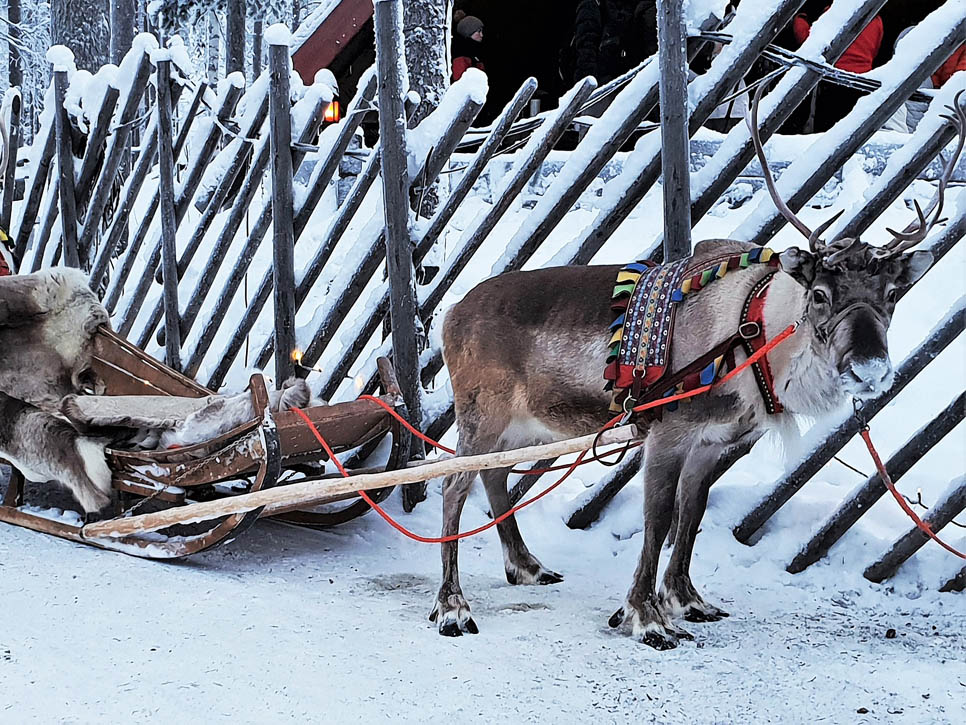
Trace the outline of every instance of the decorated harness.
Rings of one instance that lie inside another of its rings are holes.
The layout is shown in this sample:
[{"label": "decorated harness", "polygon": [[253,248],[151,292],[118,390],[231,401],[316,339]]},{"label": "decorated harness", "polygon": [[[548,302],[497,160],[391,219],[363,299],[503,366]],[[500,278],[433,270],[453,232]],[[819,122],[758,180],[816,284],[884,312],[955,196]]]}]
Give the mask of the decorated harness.
[{"label": "decorated harness", "polygon": [[[763,314],[767,292],[779,265],[779,256],[767,248],[758,248],[741,254],[725,255],[696,263],[693,257],[663,265],[646,262],[636,262],[623,267],[618,274],[613,294],[612,310],[615,314],[604,375],[607,382],[605,389],[613,391],[611,410],[629,412],[636,405],[688,391],[709,384],[736,367],[734,351],[741,346],[749,357],[766,343]],[[743,305],[738,327],[731,336],[680,370],[669,374],[668,367],[676,310],[688,295],[695,293],[731,272],[759,264],[777,268],[763,277],[751,290]],[[752,366],[757,384],[769,413],[780,413],[783,408],[774,391],[774,379],[766,356]],[[677,402],[649,410],[645,413],[651,420],[660,419],[662,410],[674,411]]]}]

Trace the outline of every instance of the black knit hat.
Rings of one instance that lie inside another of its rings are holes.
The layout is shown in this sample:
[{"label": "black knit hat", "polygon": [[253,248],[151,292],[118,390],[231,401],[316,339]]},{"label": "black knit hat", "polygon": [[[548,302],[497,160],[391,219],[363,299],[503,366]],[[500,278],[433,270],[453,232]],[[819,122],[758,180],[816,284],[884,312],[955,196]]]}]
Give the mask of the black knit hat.
[{"label": "black knit hat", "polygon": [[468,15],[458,22],[456,29],[457,34],[466,38],[470,38],[477,32],[483,30],[484,26],[483,22],[478,18],[474,16]]}]

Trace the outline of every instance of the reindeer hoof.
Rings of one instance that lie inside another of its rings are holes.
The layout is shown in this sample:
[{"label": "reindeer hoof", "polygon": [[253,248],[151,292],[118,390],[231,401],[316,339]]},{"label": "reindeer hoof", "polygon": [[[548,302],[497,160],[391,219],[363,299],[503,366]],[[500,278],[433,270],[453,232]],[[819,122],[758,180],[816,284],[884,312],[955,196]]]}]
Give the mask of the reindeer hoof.
[{"label": "reindeer hoof", "polygon": [[520,565],[510,565],[505,569],[507,581],[513,585],[548,585],[562,582],[564,578],[561,574],[545,568],[535,559],[531,563]]},{"label": "reindeer hoof", "polygon": [[[465,633],[478,634],[479,630],[470,613],[469,607],[464,598],[451,596],[446,603],[437,602],[429,616],[430,621],[437,622],[439,635],[450,637],[458,637]],[[442,609],[445,603],[446,608]]]},{"label": "reindeer hoof", "polygon": [[689,622],[696,623],[706,623],[719,621],[723,618],[730,616],[727,612],[712,606],[708,605],[708,609],[704,609],[693,606],[689,606],[684,613],[684,619]]},{"label": "reindeer hoof", "polygon": [[624,609],[620,608],[609,618],[608,623],[611,628],[617,628],[623,623],[625,614],[624,613]]},{"label": "reindeer hoof", "polygon": [[677,638],[666,636],[657,632],[648,632],[642,637],[641,642],[659,651],[664,651],[676,648],[678,644]]}]

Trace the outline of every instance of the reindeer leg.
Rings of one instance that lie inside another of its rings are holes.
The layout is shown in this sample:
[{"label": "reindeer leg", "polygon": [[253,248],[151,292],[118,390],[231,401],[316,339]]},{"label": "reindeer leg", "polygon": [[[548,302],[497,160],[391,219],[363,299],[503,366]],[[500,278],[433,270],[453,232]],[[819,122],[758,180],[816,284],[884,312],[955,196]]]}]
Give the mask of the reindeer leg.
[{"label": "reindeer leg", "polygon": [[[509,583],[528,585],[538,584],[542,585],[558,583],[564,580],[561,575],[546,568],[530,553],[523,539],[514,516],[510,516],[497,527],[503,550],[506,576]],[[510,469],[482,470],[481,475],[494,518],[501,516],[510,508],[507,490],[507,480]]]},{"label": "reindeer leg", "polygon": [[[441,552],[443,568],[443,580],[433,609],[429,616],[430,621],[437,622],[439,633],[444,636],[461,636],[465,631],[476,635],[479,629],[470,615],[470,609],[460,587],[458,568],[458,541],[452,541],[441,544]],[[449,475],[443,483],[443,519],[442,536],[449,536],[458,533],[461,514],[466,499],[476,475],[475,471]]]},{"label": "reindeer leg", "polygon": [[616,612],[609,620],[610,627],[617,627],[626,621],[634,637],[655,649],[664,650],[676,647],[680,639],[692,639],[690,634],[673,626],[655,592],[656,577],[660,551],[670,525],[676,487],[683,461],[682,452],[653,431],[647,438],[645,464],[645,519],[643,548],[632,586],[627,596],[624,607]]},{"label": "reindeer leg", "polygon": [[728,616],[727,612],[706,602],[697,592],[692,583],[689,570],[696,535],[707,504],[711,474],[720,453],[720,445],[695,444],[687,458],[687,464],[679,479],[677,497],[678,518],[672,554],[664,576],[661,592],[661,602],[667,612],[673,615],[683,615],[688,622],[712,622]]}]

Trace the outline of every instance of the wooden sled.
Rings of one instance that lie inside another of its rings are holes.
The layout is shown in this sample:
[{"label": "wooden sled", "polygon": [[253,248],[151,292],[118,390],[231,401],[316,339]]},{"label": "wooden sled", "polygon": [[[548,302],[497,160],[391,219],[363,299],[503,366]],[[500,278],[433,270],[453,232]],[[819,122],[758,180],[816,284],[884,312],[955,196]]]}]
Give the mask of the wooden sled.
[{"label": "wooden sled", "polygon": [[[212,440],[182,448],[158,451],[106,451],[118,502],[115,518],[102,523],[117,522],[137,513],[146,504],[184,509],[183,522],[167,530],[114,537],[86,536],[82,520],[65,515],[55,518],[49,512],[23,506],[23,477],[14,472],[0,509],[0,520],[81,543],[147,558],[178,558],[194,554],[230,540],[250,527],[264,512],[262,508],[211,518],[190,516],[196,501],[256,492],[288,484],[322,480],[331,476],[306,473],[308,464],[316,464],[328,458],[304,420],[291,411],[273,413],[268,406],[268,394],[262,375],[253,375],[250,388],[255,416],[244,424]],[[108,396],[173,396],[183,398],[204,398],[213,392],[156,360],[103,326],[96,335],[94,370],[106,384]],[[336,453],[358,449],[357,459],[364,460],[388,434],[393,439],[386,470],[404,467],[408,459],[410,436],[394,416],[370,401],[353,401],[303,410]],[[303,526],[327,527],[348,521],[368,511],[370,506],[354,494],[341,492],[318,502],[325,505],[347,500],[347,505],[334,511],[296,505],[272,507],[272,517]],[[380,399],[405,418],[407,413],[389,360],[380,359],[379,369],[385,393]],[[369,494],[378,502],[386,498],[393,488],[383,487]]]}]

